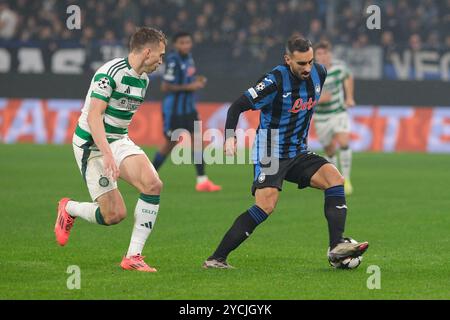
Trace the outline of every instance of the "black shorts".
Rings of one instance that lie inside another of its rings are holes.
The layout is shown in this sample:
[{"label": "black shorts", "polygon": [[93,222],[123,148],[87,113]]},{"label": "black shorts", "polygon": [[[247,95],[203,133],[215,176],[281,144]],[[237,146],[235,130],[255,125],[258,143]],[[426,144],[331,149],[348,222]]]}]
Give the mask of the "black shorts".
[{"label": "black shorts", "polygon": [[164,122],[163,129],[164,127],[164,133],[165,137],[169,140],[171,139],[172,132],[178,129],[184,129],[191,133],[194,133],[194,125],[195,121],[198,121],[198,115],[195,111],[189,114],[177,115],[171,115],[170,118],[164,116],[163,120]]},{"label": "black shorts", "polygon": [[260,163],[254,165],[254,181],[252,187],[252,195],[255,195],[256,189],[260,189],[268,187],[274,187],[281,191],[283,182],[284,180],[297,184],[299,189],[305,188],[310,186],[310,181],[312,177],[321,167],[329,162],[324,158],[312,152],[300,154],[293,158],[289,159],[279,159],[279,166],[277,171],[274,175],[269,165],[264,165]]}]

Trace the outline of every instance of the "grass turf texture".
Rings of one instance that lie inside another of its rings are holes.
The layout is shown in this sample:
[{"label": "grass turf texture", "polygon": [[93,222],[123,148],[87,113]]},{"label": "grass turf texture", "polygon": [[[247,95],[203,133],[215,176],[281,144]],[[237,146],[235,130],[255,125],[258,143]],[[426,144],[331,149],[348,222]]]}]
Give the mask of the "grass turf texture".
[{"label": "grass turf texture", "polygon": [[[144,252],[148,262],[160,271],[155,274],[122,271],[118,265],[128,246],[132,225],[137,192],[123,182],[119,184],[128,208],[128,218],[118,226],[104,227],[77,220],[68,245],[62,248],[57,246],[53,232],[57,199],[65,196],[89,202],[89,196],[75,163],[70,146],[0,145],[0,244],[0,299],[450,299],[450,241],[448,235],[450,200],[448,193],[449,169],[449,156],[417,154],[355,154],[353,173],[354,195],[348,198],[347,235],[359,240],[369,240],[371,245],[360,267],[352,271],[330,269],[326,259],[327,229],[323,211],[323,193],[317,190],[297,190],[294,185],[286,183],[274,215],[258,228],[248,241],[230,256],[229,261],[237,270],[202,270],[201,263],[213,250],[236,217],[254,203],[249,191],[252,177],[251,166],[216,165],[207,168],[207,173],[225,189],[217,194],[201,194],[194,191],[194,167],[166,164],[159,173],[165,183],[158,220]],[[368,265],[378,265],[381,269],[381,290],[369,290],[366,286]],[[68,265],[78,265],[81,269],[81,290],[67,290]],[[153,150],[147,149],[148,154],[153,155]]]}]

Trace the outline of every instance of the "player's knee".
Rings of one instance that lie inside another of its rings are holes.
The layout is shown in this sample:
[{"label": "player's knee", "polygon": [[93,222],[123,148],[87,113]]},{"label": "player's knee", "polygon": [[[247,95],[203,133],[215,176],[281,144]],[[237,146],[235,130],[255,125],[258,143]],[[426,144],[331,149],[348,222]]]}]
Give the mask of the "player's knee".
[{"label": "player's knee", "polygon": [[278,190],[274,188],[267,188],[263,189],[257,190],[255,195],[256,199],[256,205],[262,209],[266,214],[270,215],[275,209],[277,203],[278,197]]},{"label": "player's knee", "polygon": [[163,185],[162,181],[158,178],[154,179],[151,180],[151,181],[144,183],[143,187],[141,191],[143,193],[151,195],[158,195],[161,193],[163,186]]},{"label": "player's knee", "polygon": [[329,184],[328,188],[334,187],[335,186],[344,185],[345,181],[345,178],[340,174],[335,174],[337,175],[333,175],[329,180]]}]

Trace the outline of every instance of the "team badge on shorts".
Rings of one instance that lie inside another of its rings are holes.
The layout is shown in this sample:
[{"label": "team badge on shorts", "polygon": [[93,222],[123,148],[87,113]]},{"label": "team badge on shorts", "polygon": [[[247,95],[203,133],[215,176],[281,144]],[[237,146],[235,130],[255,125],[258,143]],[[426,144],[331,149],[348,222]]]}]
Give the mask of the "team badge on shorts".
[{"label": "team badge on shorts", "polygon": [[265,173],[261,173],[258,178],[258,182],[261,183],[263,183],[265,181],[266,177]]},{"label": "team badge on shorts", "polygon": [[109,179],[107,177],[101,176],[99,180],[99,185],[102,187],[107,187],[109,184]]}]

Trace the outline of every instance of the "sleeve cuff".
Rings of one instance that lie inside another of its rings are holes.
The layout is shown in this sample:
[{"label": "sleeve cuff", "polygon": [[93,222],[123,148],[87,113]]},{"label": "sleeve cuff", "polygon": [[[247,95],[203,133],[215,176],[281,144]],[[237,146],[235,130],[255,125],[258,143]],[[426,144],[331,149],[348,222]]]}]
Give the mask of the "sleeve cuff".
[{"label": "sleeve cuff", "polygon": [[90,96],[91,97],[92,97],[102,100],[106,102],[109,102],[109,98],[106,97],[102,95],[98,94],[94,92],[92,92]]}]

